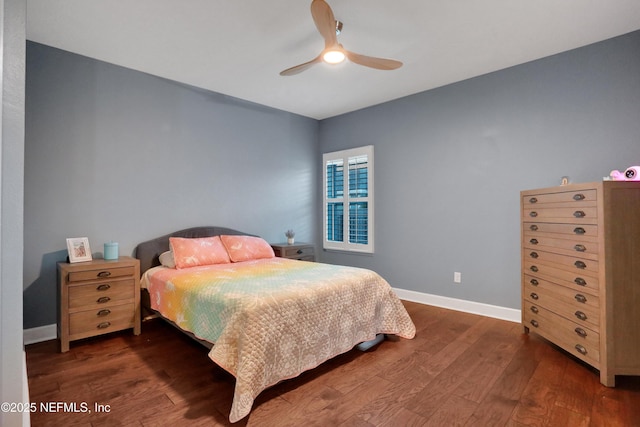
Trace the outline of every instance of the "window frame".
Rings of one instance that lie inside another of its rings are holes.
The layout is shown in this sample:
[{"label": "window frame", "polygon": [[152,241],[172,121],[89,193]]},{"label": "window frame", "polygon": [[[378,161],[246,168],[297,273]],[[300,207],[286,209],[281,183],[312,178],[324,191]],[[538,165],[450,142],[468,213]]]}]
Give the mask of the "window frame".
[{"label": "window frame", "polygon": [[[350,149],[324,153],[322,158],[323,180],[323,249],[361,253],[374,253],[374,153],[374,145],[369,145]],[[351,203],[367,202],[367,243],[350,243],[349,238],[349,225],[351,220],[350,209]],[[349,158],[360,157],[367,156],[367,196],[351,196],[349,189]],[[328,204],[342,201],[343,211],[343,241],[328,240]],[[327,166],[330,162],[342,160],[344,166],[343,179],[343,196],[328,198]]]}]

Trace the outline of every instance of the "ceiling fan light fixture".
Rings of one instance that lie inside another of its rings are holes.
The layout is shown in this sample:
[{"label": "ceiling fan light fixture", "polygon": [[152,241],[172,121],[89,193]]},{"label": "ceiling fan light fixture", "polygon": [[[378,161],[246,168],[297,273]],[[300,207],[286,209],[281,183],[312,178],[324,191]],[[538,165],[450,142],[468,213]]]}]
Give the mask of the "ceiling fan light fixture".
[{"label": "ceiling fan light fixture", "polygon": [[344,52],[342,50],[336,49],[331,49],[323,53],[322,57],[323,59],[326,63],[334,65],[334,64],[338,64],[344,61],[346,57]]}]

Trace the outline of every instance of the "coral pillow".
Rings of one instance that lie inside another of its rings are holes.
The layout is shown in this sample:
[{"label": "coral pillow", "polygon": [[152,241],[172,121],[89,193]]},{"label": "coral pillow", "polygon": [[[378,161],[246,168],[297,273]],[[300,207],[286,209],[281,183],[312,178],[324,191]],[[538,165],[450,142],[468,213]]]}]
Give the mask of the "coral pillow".
[{"label": "coral pillow", "polygon": [[221,235],[221,240],[225,247],[232,262],[236,262],[275,257],[273,249],[266,241],[259,237],[231,235]]},{"label": "coral pillow", "polygon": [[199,238],[188,238],[170,237],[170,244],[174,257],[175,264],[178,269],[204,265],[221,264],[230,262],[229,256],[218,235],[213,237]]}]

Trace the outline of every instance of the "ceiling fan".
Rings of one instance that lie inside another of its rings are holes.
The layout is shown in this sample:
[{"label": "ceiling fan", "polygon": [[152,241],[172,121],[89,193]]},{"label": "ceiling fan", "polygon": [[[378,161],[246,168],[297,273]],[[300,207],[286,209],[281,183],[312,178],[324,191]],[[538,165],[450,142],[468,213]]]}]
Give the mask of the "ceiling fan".
[{"label": "ceiling fan", "polygon": [[394,60],[367,56],[348,51],[337,41],[337,34],[342,30],[342,23],[336,20],[330,6],[323,0],[312,0],[311,7],[311,12],[313,20],[319,32],[325,40],[325,49],[315,58],[307,62],[287,69],[280,72],[280,76],[289,76],[297,74],[320,62],[325,62],[329,64],[337,64],[342,62],[347,59],[354,63],[371,68],[382,70],[391,70],[396,69],[402,66],[402,62]]}]

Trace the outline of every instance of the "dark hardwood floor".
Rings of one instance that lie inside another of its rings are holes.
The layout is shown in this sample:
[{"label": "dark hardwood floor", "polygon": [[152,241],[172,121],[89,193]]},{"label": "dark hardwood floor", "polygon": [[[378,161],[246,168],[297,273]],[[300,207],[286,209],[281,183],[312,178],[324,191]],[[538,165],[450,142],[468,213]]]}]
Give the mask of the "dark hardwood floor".
[{"label": "dark hardwood floor", "polygon": [[[407,302],[406,306],[417,327],[416,339],[387,341],[368,353],[353,350],[291,380],[285,381],[263,392],[256,400],[251,415],[234,425],[249,426],[640,426],[640,377],[617,377],[617,388],[601,387],[596,371],[535,335],[524,335],[519,324]],[[71,343],[71,351],[59,354],[57,340],[27,346],[27,363],[31,401],[40,409],[30,417],[32,426],[204,426],[227,425],[235,379],[208,359],[207,350],[159,319],[143,323],[142,334],[136,337],[128,331]],[[60,412],[40,411],[41,404],[47,404]],[[74,402],[79,412],[68,412]]]}]

